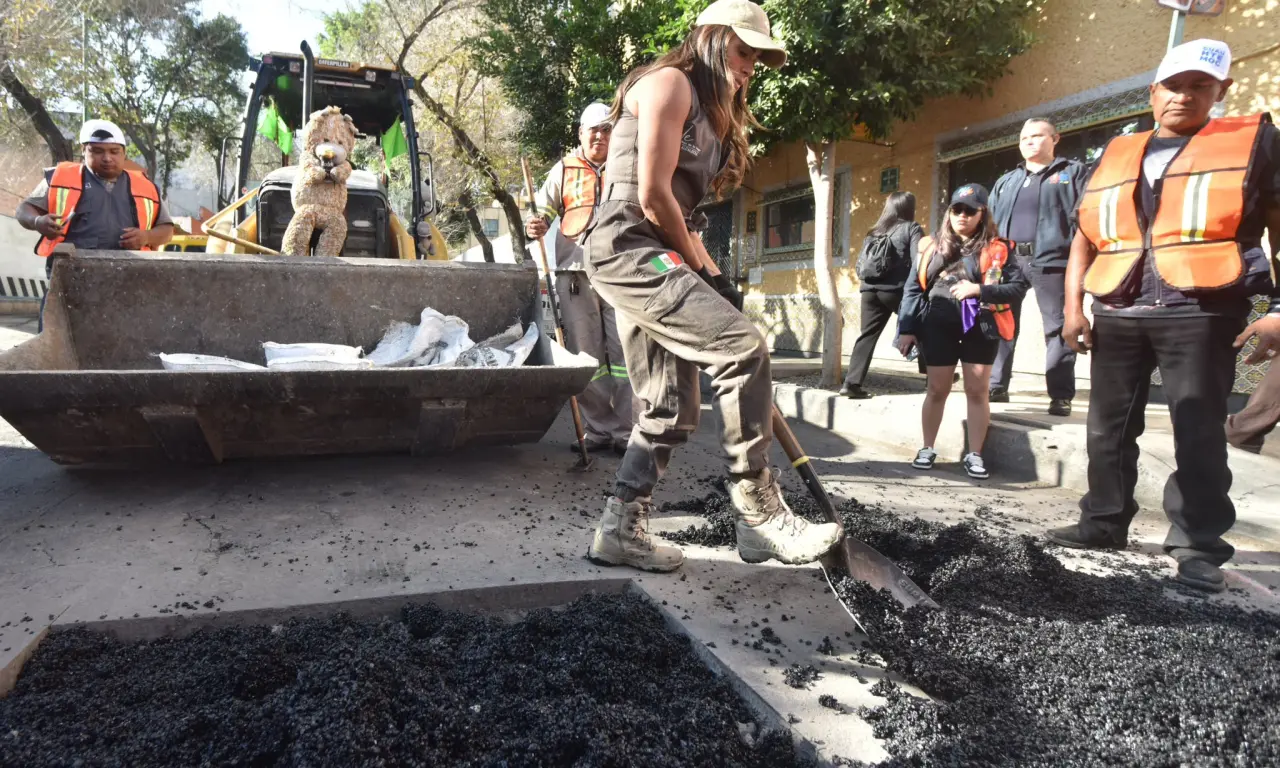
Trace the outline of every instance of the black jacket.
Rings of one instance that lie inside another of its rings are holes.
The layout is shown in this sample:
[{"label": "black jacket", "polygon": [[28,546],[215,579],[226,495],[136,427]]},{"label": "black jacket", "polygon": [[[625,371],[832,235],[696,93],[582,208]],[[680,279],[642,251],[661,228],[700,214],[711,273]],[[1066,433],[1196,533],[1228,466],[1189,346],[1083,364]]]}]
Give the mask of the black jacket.
[{"label": "black jacket", "polygon": [[916,222],[903,222],[895,227],[889,234],[889,245],[894,254],[895,268],[892,275],[882,282],[870,283],[861,283],[860,292],[875,291],[902,291],[911,274],[911,269],[918,256],[918,246],[923,233],[922,229]]},{"label": "black jacket", "polygon": [[[1057,158],[1043,172],[1044,177],[1039,198],[1039,214],[1033,259],[1028,266],[1037,269],[1051,268],[1066,269],[1071,243],[1077,230],[1076,213],[1078,201],[1084,190],[1088,174],[1087,168],[1080,162],[1066,158]],[[991,190],[989,205],[1000,237],[1008,238],[1015,202],[1028,173],[1024,163],[999,178]]]},{"label": "black jacket", "polygon": [[[982,304],[1013,304],[1021,300],[1029,290],[1030,281],[1012,250],[1002,271],[1001,283],[994,285],[982,285],[979,300]],[[904,294],[899,310],[899,334],[919,336],[925,324],[929,299],[928,291],[919,284],[918,263],[913,265],[912,276],[906,283]],[[967,277],[972,282],[982,284],[982,276],[979,271],[978,254],[964,255]],[[930,250],[923,243],[920,249],[921,258]]]}]

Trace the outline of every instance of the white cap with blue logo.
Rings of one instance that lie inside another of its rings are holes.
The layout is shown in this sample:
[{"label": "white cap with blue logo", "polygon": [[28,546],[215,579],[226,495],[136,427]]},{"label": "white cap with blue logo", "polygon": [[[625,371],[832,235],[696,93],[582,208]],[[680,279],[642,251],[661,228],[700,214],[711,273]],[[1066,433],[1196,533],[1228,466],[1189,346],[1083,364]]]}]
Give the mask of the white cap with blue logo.
[{"label": "white cap with blue logo", "polygon": [[1229,46],[1224,42],[1208,39],[1198,39],[1175,46],[1167,52],[1158,69],[1154,80],[1158,83],[1179,74],[1193,71],[1205,73],[1220,81],[1228,79],[1232,58]]}]

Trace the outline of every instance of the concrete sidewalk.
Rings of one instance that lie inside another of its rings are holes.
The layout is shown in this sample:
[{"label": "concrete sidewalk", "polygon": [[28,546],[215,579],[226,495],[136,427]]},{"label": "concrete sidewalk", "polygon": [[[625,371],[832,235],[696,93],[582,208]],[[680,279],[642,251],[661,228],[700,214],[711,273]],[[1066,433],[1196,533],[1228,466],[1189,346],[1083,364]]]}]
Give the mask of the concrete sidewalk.
[{"label": "concrete sidewalk", "polygon": [[[821,360],[779,357],[774,359],[775,400],[784,415],[849,436],[899,449],[905,464],[921,445],[920,413],[925,383],[913,362],[875,359],[864,388],[877,395],[870,400],[852,401],[816,387]],[[992,424],[983,454],[997,482],[1041,483],[1082,493],[1087,490],[1086,424],[1090,382],[1081,380],[1071,417],[1050,417],[1043,377],[1019,372],[1013,376],[1009,404],[992,404]],[[1231,495],[1237,507],[1235,534],[1258,540],[1274,540],[1280,533],[1280,438],[1273,438],[1260,456],[1229,447],[1229,463],[1235,477]],[[1167,408],[1159,402],[1146,408],[1146,431],[1140,438],[1139,478],[1135,496],[1140,504],[1156,511],[1162,508],[1165,482],[1175,468],[1173,431]],[[958,383],[947,405],[936,449],[942,461],[959,461],[966,448],[964,396]]]}]

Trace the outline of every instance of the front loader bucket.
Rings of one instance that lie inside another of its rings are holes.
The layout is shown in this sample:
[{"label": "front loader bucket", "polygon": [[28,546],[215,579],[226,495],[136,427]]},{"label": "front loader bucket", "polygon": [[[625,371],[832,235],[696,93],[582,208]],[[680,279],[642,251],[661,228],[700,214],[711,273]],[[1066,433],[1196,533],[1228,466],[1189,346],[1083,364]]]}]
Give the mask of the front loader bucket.
[{"label": "front loader bucket", "polygon": [[195,353],[263,364],[262,342],[324,342],[372,349],[392,321],[415,323],[426,306],[465,319],[475,342],[496,335],[517,321],[542,323],[537,272],[532,266],[367,259],[310,259],[202,254],[147,255],[113,251],[85,251],[69,257],[56,256],[42,334],[0,355],[0,416],[57,462],[149,462],[216,463],[227,459],[334,454],[443,452],[467,446],[536,442],[543,436],[568,398],[584,390],[597,366],[594,358],[569,353],[543,334],[525,366],[506,369],[448,368],[315,371],[178,372],[162,370],[158,353]]}]

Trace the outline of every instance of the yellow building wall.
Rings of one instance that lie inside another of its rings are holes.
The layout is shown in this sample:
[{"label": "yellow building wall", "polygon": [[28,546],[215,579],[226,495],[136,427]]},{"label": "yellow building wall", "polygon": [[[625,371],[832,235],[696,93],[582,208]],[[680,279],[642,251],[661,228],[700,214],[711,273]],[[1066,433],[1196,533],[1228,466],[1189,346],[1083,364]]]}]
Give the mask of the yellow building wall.
[{"label": "yellow building wall", "polygon": [[[898,125],[884,146],[863,142],[843,142],[837,146],[836,166],[852,169],[852,199],[848,210],[835,213],[849,217],[849,247],[854,260],[863,235],[874,223],[885,202],[878,185],[882,168],[897,166],[900,170],[899,188],[916,193],[918,204],[917,221],[927,228],[933,216],[931,195],[937,164],[936,137],[1154,70],[1165,52],[1172,13],[1152,0],[1042,0],[1030,27],[1034,41],[1029,51],[1011,62],[1009,73],[993,83],[990,95],[979,98],[951,97],[928,102],[914,121]],[[1236,83],[1226,101],[1228,115],[1280,110],[1280,0],[1228,0],[1227,12],[1218,17],[1192,17],[1187,20],[1184,40],[1208,37],[1226,41],[1233,51],[1232,75]],[[765,329],[780,329],[779,307],[785,307],[790,336],[800,339],[799,350],[819,352],[821,335],[810,299],[785,300],[780,297],[817,294],[813,269],[764,270],[762,283],[747,286],[748,311]],[[782,146],[758,161],[747,180],[741,197],[746,210],[756,210],[759,229],[763,230],[762,192],[780,186],[807,183],[808,175],[803,145]],[[846,323],[844,351],[851,347],[857,325],[857,285],[850,268],[836,268]],[[747,258],[742,269],[758,266]]]}]

